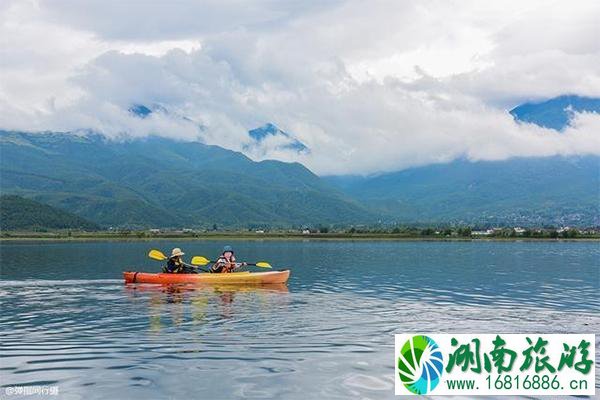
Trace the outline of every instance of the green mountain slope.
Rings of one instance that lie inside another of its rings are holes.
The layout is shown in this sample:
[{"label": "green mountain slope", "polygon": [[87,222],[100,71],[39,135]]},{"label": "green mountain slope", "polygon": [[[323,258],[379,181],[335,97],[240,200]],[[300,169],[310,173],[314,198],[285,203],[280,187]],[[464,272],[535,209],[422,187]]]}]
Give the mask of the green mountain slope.
[{"label": "green mountain slope", "polygon": [[28,230],[26,231],[45,229],[67,229],[98,230],[99,226],[76,215],[38,202],[13,195],[0,196],[0,229],[5,231],[8,230]]},{"label": "green mountain slope", "polygon": [[471,162],[463,160],[417,168],[371,177],[333,177],[327,178],[331,183],[365,203],[391,214],[402,222],[450,222],[475,224],[572,225],[585,226],[600,225],[600,156],[580,157],[516,158],[503,161]]},{"label": "green mountain slope", "polygon": [[239,153],[195,142],[180,142],[154,137],[128,141],[109,141],[101,136],[92,134],[80,136],[58,133],[34,134],[0,131],[0,188],[2,192],[18,194],[66,209],[105,226],[146,227],[207,227],[215,224],[229,227],[255,225],[285,226],[322,223],[369,222],[377,217],[340,192],[331,188],[301,164],[272,161],[255,162]]}]

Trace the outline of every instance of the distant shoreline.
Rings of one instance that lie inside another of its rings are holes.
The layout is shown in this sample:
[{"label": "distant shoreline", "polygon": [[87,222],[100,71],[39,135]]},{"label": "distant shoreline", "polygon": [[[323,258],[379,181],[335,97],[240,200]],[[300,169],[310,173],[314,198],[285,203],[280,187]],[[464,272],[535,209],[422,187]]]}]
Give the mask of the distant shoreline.
[{"label": "distant shoreline", "polygon": [[250,233],[215,233],[188,235],[161,235],[143,236],[116,234],[85,234],[75,233],[70,235],[54,233],[39,234],[25,233],[11,233],[10,236],[0,236],[0,243],[5,242],[27,241],[62,242],[103,241],[133,241],[138,242],[161,241],[230,240],[280,240],[299,241],[312,240],[365,241],[371,240],[394,241],[420,241],[443,242],[461,242],[478,241],[487,242],[493,241],[504,242],[524,241],[533,242],[600,241],[600,236],[584,236],[572,238],[526,237],[521,236],[513,237],[502,237],[486,236],[480,237],[440,236],[410,236],[398,234],[387,234],[369,233],[357,234],[335,233],[296,234],[280,233],[266,233],[262,234]]}]

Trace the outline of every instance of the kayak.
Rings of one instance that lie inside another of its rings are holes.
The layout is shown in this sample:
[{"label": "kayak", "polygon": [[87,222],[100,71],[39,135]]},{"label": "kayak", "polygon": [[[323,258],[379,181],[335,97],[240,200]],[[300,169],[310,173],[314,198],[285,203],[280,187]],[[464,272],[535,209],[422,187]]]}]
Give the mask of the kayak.
[{"label": "kayak", "polygon": [[199,283],[238,284],[281,284],[287,282],[290,274],[290,270],[283,270],[281,271],[257,272],[248,272],[250,271],[227,273],[209,273],[187,274],[165,273],[151,273],[127,271],[123,272],[125,283],[140,283],[163,284]]}]

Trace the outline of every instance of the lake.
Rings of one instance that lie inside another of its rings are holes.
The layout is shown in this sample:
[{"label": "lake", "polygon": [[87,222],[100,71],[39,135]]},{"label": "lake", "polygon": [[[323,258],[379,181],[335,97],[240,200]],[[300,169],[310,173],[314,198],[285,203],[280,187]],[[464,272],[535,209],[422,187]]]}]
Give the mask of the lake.
[{"label": "lake", "polygon": [[[253,398],[301,399],[394,398],[394,333],[412,332],[487,333],[597,333],[596,347],[600,347],[600,247],[598,242],[511,242],[335,241],[234,241],[228,243],[214,241],[94,242],[1,242],[0,321],[0,386],[41,385],[58,387],[60,399],[104,399],[108,398],[153,399],[194,398],[218,399]],[[160,271],[160,263],[145,257],[151,247],[167,252],[180,246],[187,255],[216,256],[224,244],[233,244],[238,260],[270,262],[275,268],[291,268],[292,274],[288,286],[264,287],[156,287],[123,284],[122,270]],[[600,384],[597,367],[596,391]]]}]

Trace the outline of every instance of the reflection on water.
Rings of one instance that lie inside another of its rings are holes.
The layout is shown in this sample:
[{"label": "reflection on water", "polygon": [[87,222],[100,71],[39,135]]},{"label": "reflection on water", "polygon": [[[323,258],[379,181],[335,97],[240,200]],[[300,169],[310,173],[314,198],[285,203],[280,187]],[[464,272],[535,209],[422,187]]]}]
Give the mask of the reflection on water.
[{"label": "reflection on water", "polygon": [[237,293],[251,294],[255,302],[260,305],[271,307],[273,303],[269,301],[268,296],[273,293],[288,293],[289,289],[286,284],[253,285],[199,284],[158,285],[146,284],[125,284],[124,287],[129,297],[133,298],[142,296],[142,298],[149,296],[148,301],[148,310],[151,330],[160,331],[163,326],[179,326],[188,319],[185,313],[189,312],[189,320],[195,324],[201,324],[206,322],[208,307],[214,307],[220,311],[220,318],[233,318],[234,302]]},{"label": "reflection on water", "polygon": [[[600,333],[598,247],[595,243],[547,244],[525,243],[478,245],[455,243],[322,243],[241,242],[235,247],[251,259],[264,258],[279,266],[293,265],[290,285],[266,286],[125,285],[119,277],[124,265],[149,265],[142,257],[148,243],[101,243],[29,245],[2,245],[2,279],[0,283],[0,385],[59,385],[61,398],[84,399],[126,398],[137,399],[188,398],[192,392],[203,398],[276,398],[295,399],[318,398],[393,398],[393,334],[403,332],[496,332]],[[212,243],[194,242],[184,247],[205,255]],[[112,251],[127,261],[106,262],[109,245],[117,246]],[[61,258],[72,253],[86,255],[85,262]]]}]

